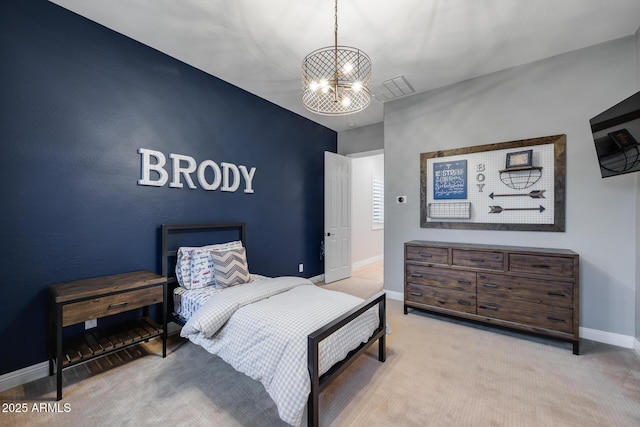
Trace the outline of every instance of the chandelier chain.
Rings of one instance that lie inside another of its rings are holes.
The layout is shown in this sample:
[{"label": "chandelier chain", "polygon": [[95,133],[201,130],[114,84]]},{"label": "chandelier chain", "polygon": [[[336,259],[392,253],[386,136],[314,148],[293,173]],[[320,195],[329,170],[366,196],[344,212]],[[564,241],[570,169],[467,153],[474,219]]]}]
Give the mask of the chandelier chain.
[{"label": "chandelier chain", "polygon": [[334,44],[335,48],[334,53],[334,67],[335,73],[334,77],[335,87],[334,94],[334,98],[337,103],[338,99],[338,81],[339,77],[338,72],[338,0],[335,0],[335,21]]},{"label": "chandelier chain", "polygon": [[335,28],[334,33],[335,47],[337,51],[338,41],[338,0],[336,0],[335,3]]}]

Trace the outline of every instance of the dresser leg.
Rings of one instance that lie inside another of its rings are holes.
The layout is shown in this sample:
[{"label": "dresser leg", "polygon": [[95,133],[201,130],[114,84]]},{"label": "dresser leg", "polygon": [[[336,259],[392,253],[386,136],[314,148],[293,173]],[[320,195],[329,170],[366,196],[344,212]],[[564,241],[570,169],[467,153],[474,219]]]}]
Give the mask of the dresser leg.
[{"label": "dresser leg", "polygon": [[573,354],[575,355],[579,355],[579,348],[580,344],[579,341],[574,341],[573,344]]},{"label": "dresser leg", "polygon": [[408,309],[407,305],[404,305],[404,314],[407,315],[408,313]]}]

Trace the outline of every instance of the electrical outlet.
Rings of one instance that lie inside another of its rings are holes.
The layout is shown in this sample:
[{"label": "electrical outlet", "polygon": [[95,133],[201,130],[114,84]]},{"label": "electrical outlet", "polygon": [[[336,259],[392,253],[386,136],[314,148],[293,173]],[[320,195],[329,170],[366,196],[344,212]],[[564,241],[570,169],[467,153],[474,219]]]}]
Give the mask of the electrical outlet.
[{"label": "electrical outlet", "polygon": [[91,319],[86,321],[85,322],[85,330],[97,327],[97,319]]},{"label": "electrical outlet", "polygon": [[304,267],[302,263],[300,263],[299,266],[299,272],[302,273],[304,269]]}]

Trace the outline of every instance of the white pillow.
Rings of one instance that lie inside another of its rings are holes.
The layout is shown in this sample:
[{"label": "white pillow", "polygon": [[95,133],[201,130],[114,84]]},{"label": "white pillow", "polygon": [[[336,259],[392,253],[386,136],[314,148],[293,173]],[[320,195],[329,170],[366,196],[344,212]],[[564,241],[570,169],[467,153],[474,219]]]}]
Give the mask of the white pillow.
[{"label": "white pillow", "polygon": [[176,269],[175,267],[176,278],[179,284],[186,289],[196,289],[215,284],[215,280],[213,264],[211,257],[211,252],[222,252],[243,247],[241,241],[234,241],[226,243],[196,247],[180,247],[177,252]]}]

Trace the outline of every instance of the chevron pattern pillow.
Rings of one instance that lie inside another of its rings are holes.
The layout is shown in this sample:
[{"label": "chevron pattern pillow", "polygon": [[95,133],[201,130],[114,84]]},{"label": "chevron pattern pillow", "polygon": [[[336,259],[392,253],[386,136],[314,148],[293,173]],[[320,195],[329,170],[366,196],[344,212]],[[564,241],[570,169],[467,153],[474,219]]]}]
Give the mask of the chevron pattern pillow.
[{"label": "chevron pattern pillow", "polygon": [[[208,258],[210,257],[209,251],[225,251],[231,249],[239,248],[243,246],[241,241],[234,241],[225,243],[209,245],[198,247],[179,247],[177,254],[177,258],[175,272],[178,283],[183,287],[187,289],[198,288],[204,287],[215,283],[213,275],[207,276],[210,280],[205,281],[197,278],[198,274],[193,272],[194,263],[197,264],[202,260],[195,258],[201,258],[203,253]],[[207,268],[212,272],[213,268],[212,261],[209,259],[207,261]],[[199,285],[193,286],[194,279]]]},{"label": "chevron pattern pillow", "polygon": [[211,255],[213,260],[215,276],[216,286],[221,287],[227,287],[250,282],[250,275],[246,258],[246,252],[244,247],[233,249],[222,252],[211,251]]}]

